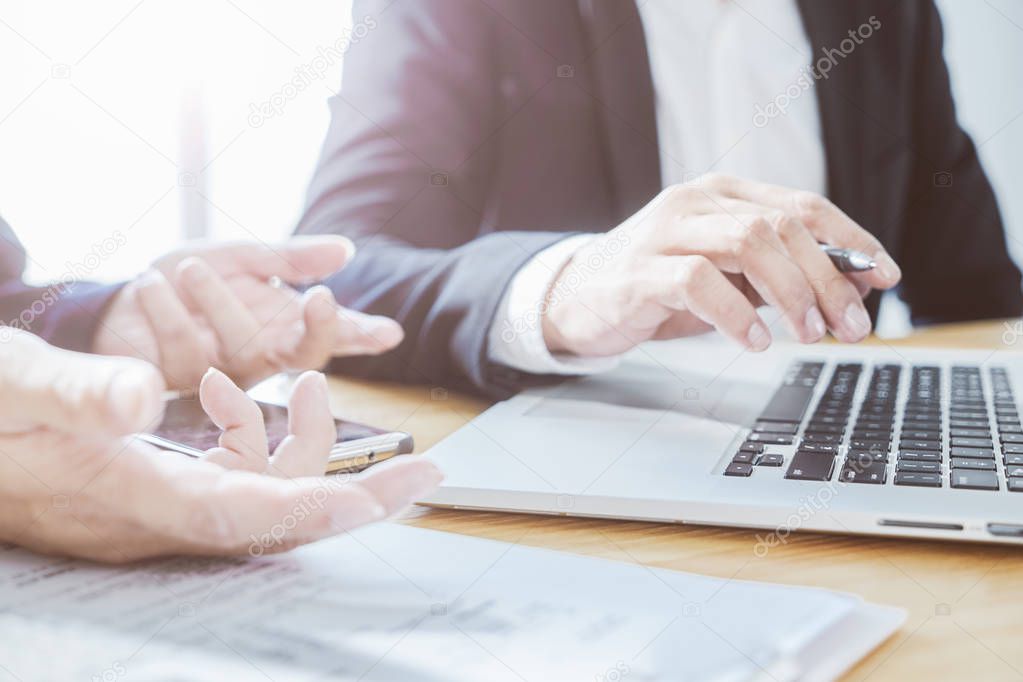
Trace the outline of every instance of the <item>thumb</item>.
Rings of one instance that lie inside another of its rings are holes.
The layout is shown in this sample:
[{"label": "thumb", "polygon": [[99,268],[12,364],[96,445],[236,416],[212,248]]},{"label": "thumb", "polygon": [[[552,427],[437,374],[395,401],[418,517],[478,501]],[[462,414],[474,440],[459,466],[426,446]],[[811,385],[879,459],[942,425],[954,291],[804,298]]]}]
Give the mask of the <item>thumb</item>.
[{"label": "thumb", "polygon": [[0,347],[0,431],[13,432],[44,428],[83,435],[122,435],[155,428],[162,417],[164,381],[156,368],[142,361],[128,358],[96,356],[59,349],[28,333],[6,328]]}]

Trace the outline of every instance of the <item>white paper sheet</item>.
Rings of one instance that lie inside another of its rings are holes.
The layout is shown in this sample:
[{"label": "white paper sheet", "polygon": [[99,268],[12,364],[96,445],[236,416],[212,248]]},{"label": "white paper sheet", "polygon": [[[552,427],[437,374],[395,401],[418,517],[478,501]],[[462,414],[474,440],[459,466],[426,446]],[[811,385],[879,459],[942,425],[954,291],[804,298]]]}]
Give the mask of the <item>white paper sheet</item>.
[{"label": "white paper sheet", "polygon": [[807,674],[799,668],[807,642],[846,626],[867,608],[874,609],[873,632],[860,632],[857,658],[886,637],[902,621],[898,611],[863,605],[857,597],[819,590],[723,580],[389,524],[384,524],[278,556],[244,560],[170,559],[121,569],[42,557],[12,547],[0,548],[0,680],[274,680],[352,679],[371,680],[608,680],[746,680],[769,674],[779,680]]}]

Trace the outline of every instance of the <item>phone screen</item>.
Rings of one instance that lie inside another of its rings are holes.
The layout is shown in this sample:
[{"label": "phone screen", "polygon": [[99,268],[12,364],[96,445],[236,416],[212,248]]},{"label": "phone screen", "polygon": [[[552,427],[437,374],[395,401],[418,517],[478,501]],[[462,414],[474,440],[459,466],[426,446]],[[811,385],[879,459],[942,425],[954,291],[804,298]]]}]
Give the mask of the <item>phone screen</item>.
[{"label": "phone screen", "polygon": [[[174,399],[166,404],[164,420],[152,434],[168,441],[188,446],[197,450],[204,451],[217,446],[221,431],[204,412],[198,399]],[[269,449],[272,453],[280,443],[288,434],[288,415],[285,407],[257,401],[264,418],[268,440]],[[337,426],[337,442],[353,441],[386,433],[385,431],[359,423],[334,419]]]}]

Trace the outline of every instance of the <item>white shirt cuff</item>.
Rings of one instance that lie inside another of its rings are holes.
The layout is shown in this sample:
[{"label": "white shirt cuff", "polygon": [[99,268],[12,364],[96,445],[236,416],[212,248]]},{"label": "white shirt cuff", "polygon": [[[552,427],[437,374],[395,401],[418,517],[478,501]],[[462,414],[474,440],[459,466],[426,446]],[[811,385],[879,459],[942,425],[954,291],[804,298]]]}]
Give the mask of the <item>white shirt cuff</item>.
[{"label": "white shirt cuff", "polygon": [[542,314],[548,293],[555,279],[576,251],[592,239],[595,235],[576,235],[562,240],[537,254],[516,273],[501,301],[488,337],[488,358],[492,362],[525,372],[536,374],[585,375],[611,370],[619,364],[619,357],[586,358],[566,353],[551,354],[543,337]]}]

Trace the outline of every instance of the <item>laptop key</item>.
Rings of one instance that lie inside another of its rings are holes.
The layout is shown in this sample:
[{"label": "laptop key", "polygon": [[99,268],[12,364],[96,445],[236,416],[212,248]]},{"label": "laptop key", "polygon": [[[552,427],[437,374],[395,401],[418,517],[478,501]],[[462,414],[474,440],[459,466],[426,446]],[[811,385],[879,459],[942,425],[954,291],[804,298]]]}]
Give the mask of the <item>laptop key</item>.
[{"label": "laptop key", "polygon": [[896,466],[896,471],[935,473],[941,474],[942,468],[940,462],[934,462],[916,461],[900,459]]},{"label": "laptop key", "polygon": [[900,485],[922,487],[941,487],[942,483],[942,478],[940,474],[932,473],[920,473],[916,472],[898,471],[894,477],[894,485]]},{"label": "laptop key", "polygon": [[810,443],[804,442],[799,445],[799,450],[805,452],[836,454],[838,449],[838,445],[823,443]]},{"label": "laptop key", "polygon": [[962,429],[952,428],[950,431],[950,436],[954,438],[958,437],[963,438],[991,438],[991,433],[989,429],[984,430],[976,429]]},{"label": "laptop key", "polygon": [[950,461],[952,469],[966,469],[992,471],[996,471],[996,465],[994,460],[983,460],[952,457]]},{"label": "laptop key", "polygon": [[777,390],[760,416],[759,421],[770,421],[800,423],[813,396],[814,390],[810,387],[791,385],[783,385]]},{"label": "laptop key", "polygon": [[831,455],[802,452],[797,452],[793,457],[784,478],[796,480],[825,481],[830,480],[833,472],[835,459]]},{"label": "laptop key", "polygon": [[1023,465],[1023,454],[1008,454],[1004,456],[1004,464],[1007,466],[1019,466]]},{"label": "laptop key", "polygon": [[746,477],[750,476],[753,470],[752,465],[747,463],[734,462],[729,464],[724,473],[725,476]]},{"label": "laptop key", "polygon": [[842,440],[842,435],[830,433],[805,433],[803,437],[803,442],[836,444],[840,444]]},{"label": "laptop key", "polygon": [[1007,444],[1002,444],[1002,452],[1006,454],[1023,454],[1023,444],[1011,443]]},{"label": "laptop key", "polygon": [[953,438],[951,440],[951,445],[954,447],[971,447],[988,449],[994,447],[993,441],[989,439],[977,438]]},{"label": "laptop key", "polygon": [[912,450],[931,450],[940,451],[941,447],[940,443],[933,441],[911,440],[900,440],[900,446]]},{"label": "laptop key", "polygon": [[952,447],[949,452],[950,456],[955,457],[961,457],[977,459],[995,459],[994,451],[985,449],[972,448]]},{"label": "laptop key", "polygon": [[941,453],[937,451],[905,450],[900,450],[899,455],[900,460],[928,461],[933,462],[941,462],[942,458]]},{"label": "laptop key", "polygon": [[1000,440],[1004,443],[1023,443],[1023,434],[1005,433],[1001,435]]},{"label": "laptop key", "polygon": [[762,443],[756,443],[747,441],[742,444],[739,449],[746,452],[759,453],[763,452],[765,447]]},{"label": "laptop key", "polygon": [[989,423],[987,419],[971,419],[969,420],[950,420],[950,428],[963,428],[967,429],[976,428],[982,428],[986,429],[989,428]]},{"label": "laptop key", "polygon": [[840,477],[842,481],[853,483],[882,484],[886,481],[886,465],[882,462],[875,462],[863,467],[857,462],[851,462],[847,461],[841,472]]},{"label": "laptop key", "polygon": [[765,433],[751,433],[747,438],[748,441],[778,445],[787,445],[792,444],[794,438],[790,435],[784,435]]},{"label": "laptop key", "polygon": [[819,424],[811,422],[805,429],[805,434],[820,434],[839,435],[844,433],[844,425],[824,424]]},{"label": "laptop key", "polygon": [[783,455],[775,453],[764,453],[758,457],[755,463],[758,466],[781,467],[785,461]]},{"label": "laptop key", "polygon": [[941,432],[938,430],[909,430],[911,431],[903,430],[900,435],[901,439],[916,440],[937,441],[941,441]]},{"label": "laptop key", "polygon": [[798,429],[798,424],[775,422],[758,422],[754,425],[753,432],[764,432],[784,434],[795,434]]},{"label": "laptop key", "polygon": [[1005,470],[1005,475],[1010,478],[1023,477],[1023,466],[1007,466]]},{"label": "laptop key", "polygon": [[755,455],[754,453],[741,450],[735,454],[732,459],[732,463],[752,463]]},{"label": "laptop key", "polygon": [[1023,478],[1014,478],[1007,481],[1008,486],[1008,490],[1015,492],[1023,492]]},{"label": "laptop key", "polygon": [[951,471],[950,478],[952,488],[976,490],[999,490],[999,480],[996,472],[984,471],[977,471],[960,469]]},{"label": "laptop key", "polygon": [[871,462],[888,462],[888,452],[885,450],[850,450],[847,454],[847,461],[855,461],[865,465]]}]

